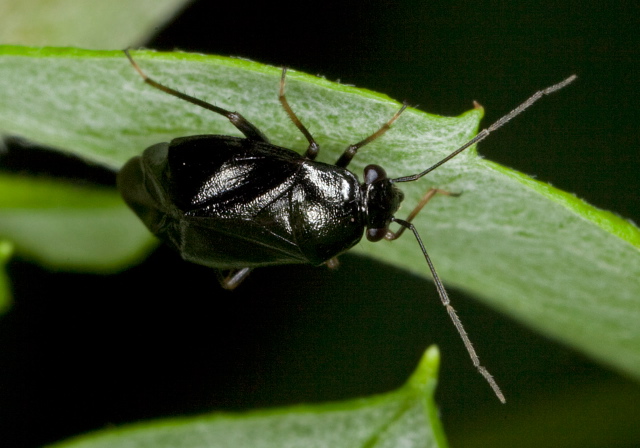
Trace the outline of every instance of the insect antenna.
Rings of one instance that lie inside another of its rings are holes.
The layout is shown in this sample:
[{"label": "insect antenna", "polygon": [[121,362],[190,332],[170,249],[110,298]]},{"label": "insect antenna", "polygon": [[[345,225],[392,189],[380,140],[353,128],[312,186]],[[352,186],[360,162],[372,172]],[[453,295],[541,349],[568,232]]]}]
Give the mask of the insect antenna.
[{"label": "insect antenna", "polygon": [[483,140],[492,132],[496,130],[524,111],[538,100],[544,96],[554,92],[566,86],[575,80],[578,76],[572,75],[561,82],[542,90],[538,91],[525,101],[506,115],[498,120],[490,126],[479,133],[472,139],[435,164],[420,173],[408,176],[392,179],[392,182],[405,182],[414,181],[422,177],[445,163],[469,147]]},{"label": "insect antenna", "polygon": [[[506,400],[500,388],[488,370],[480,364],[479,358],[460,320],[450,302],[449,297],[436,271],[416,228],[410,221],[426,202],[425,200],[410,216],[407,221],[393,217],[392,221],[402,226],[400,232],[389,233],[391,239],[395,239],[400,236],[404,228],[411,230],[417,240],[432,275],[438,294],[461,338],[469,354],[474,365],[478,371],[487,381],[500,401],[504,404]],[[563,81],[535,93],[516,108],[479,133],[466,143],[432,166],[417,174],[391,179],[391,183],[414,181],[422,177],[445,163],[471,146],[483,140],[492,132],[498,129],[525,110],[541,98],[566,86],[576,79],[576,75],[572,75]]]},{"label": "insect antenna", "polygon": [[489,384],[500,401],[504,404],[506,400],[500,388],[493,377],[485,367],[480,364],[479,358],[468,336],[468,335],[454,309],[451,305],[448,295],[438,275],[415,226],[410,222],[396,218],[392,218],[392,221],[412,231],[420,247],[431,272],[438,294],[461,338],[472,360],[473,364],[479,372],[486,380]]}]

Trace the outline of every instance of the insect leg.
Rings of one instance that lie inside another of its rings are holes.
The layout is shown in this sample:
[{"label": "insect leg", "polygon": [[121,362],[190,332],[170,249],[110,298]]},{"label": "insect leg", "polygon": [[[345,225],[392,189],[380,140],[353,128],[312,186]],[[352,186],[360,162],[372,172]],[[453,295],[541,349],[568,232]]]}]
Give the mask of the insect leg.
[{"label": "insect leg", "polygon": [[[442,189],[430,188],[423,196],[415,208],[411,212],[405,220],[407,222],[411,222],[422,209],[436,194],[440,194],[455,197],[461,196],[461,193],[453,193]],[[394,240],[400,237],[406,228],[405,226],[401,226],[397,232],[388,231],[386,235],[385,234],[385,239],[390,240]]]},{"label": "insect leg", "polygon": [[338,258],[337,256],[330,259],[325,262],[326,266],[330,269],[336,269],[339,267],[340,263]]},{"label": "insect leg", "polygon": [[147,84],[166,93],[219,114],[224,116],[244,135],[249,139],[268,143],[268,139],[264,135],[258,128],[247,120],[240,114],[236,112],[232,112],[216,106],[199,99],[183,93],[159,83],[148,77],[134,60],[127,49],[123,51],[134,68]]},{"label": "insect leg", "polygon": [[253,269],[248,267],[247,268],[233,269],[225,276],[219,271],[216,271],[218,275],[218,279],[220,283],[223,288],[229,290],[233,290],[243,282],[248,276]]},{"label": "insect leg", "polygon": [[346,168],[350,162],[354,157],[359,149],[377,139],[389,130],[391,126],[408,106],[408,104],[404,103],[400,110],[394,114],[390,120],[384,124],[375,132],[366,138],[357,143],[348,146],[336,163],[335,165],[341,167]]},{"label": "insect leg", "polygon": [[283,67],[280,83],[279,94],[279,100],[283,108],[291,120],[294,124],[306,138],[309,144],[309,145],[305,153],[305,157],[310,160],[314,160],[317,156],[320,148],[319,146],[311,134],[297,116],[289,104],[285,94],[286,74],[288,68]]},{"label": "insect leg", "polygon": [[414,225],[409,222],[394,218],[393,221],[412,231],[419,244],[425,259],[429,267],[440,298],[460,336],[472,360],[473,364],[477,369],[480,374],[484,377],[498,398],[503,403],[507,402],[502,392],[492,376],[485,367],[481,365],[479,359],[461,322],[450,302],[448,295],[440,279],[420,237]]}]

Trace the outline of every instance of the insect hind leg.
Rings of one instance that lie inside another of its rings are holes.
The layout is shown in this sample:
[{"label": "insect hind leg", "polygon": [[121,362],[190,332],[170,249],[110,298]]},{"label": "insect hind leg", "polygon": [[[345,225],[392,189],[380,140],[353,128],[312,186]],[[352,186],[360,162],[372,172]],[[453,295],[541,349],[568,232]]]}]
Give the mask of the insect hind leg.
[{"label": "insect hind leg", "polygon": [[130,54],[128,48],[124,52],[133,67],[147,84],[170,95],[199,106],[224,116],[247,138],[251,140],[269,143],[265,135],[254,125],[237,112],[232,112],[216,106],[199,99],[183,93],[157,82],[146,75],[135,61]]}]

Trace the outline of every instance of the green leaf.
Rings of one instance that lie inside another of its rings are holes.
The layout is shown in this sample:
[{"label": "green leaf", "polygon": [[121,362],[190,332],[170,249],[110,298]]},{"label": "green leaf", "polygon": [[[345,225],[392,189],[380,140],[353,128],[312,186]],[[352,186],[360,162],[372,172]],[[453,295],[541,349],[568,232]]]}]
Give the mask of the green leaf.
[{"label": "green leaf", "polygon": [[[467,151],[419,181],[402,185],[406,195],[405,209],[397,214],[402,218],[431,186],[464,193],[460,198],[437,197],[414,221],[444,281],[472,291],[488,303],[535,328],[635,377],[640,377],[640,231],[630,223],[612,214],[593,208],[573,196],[477,156],[474,151]],[[86,158],[116,168],[150,144],[180,136],[203,133],[240,134],[223,118],[146,86],[120,52],[98,52],[68,49],[0,47],[0,89],[5,100],[0,110],[0,128],[46,144],[57,146]],[[274,143],[303,151],[307,143],[287,118],[276,99],[280,70],[244,60],[179,53],[133,52],[141,66],[152,78],[225,108],[238,111],[264,131]],[[345,146],[367,136],[393,115],[400,105],[383,95],[291,71],[288,77],[287,94],[293,108],[322,146],[320,161],[334,162]],[[363,149],[350,168],[357,174],[369,162],[383,165],[391,177],[413,174],[439,160],[474,134],[483,111],[475,109],[456,118],[437,117],[410,108],[385,136]],[[361,243],[355,250],[428,277],[428,269],[414,239],[408,234],[395,242]]]},{"label": "green leaf", "polygon": [[17,255],[34,260],[48,268],[95,272],[110,272],[117,271],[141,261],[155,245],[155,241],[137,218],[132,214],[114,189],[73,185],[54,180],[30,177],[3,175],[0,180],[0,235],[12,242]]},{"label": "green leaf", "polygon": [[55,448],[125,448],[148,447],[161,448],[232,447],[273,448],[292,447],[368,448],[399,447],[413,448],[424,447],[447,447],[446,441],[433,399],[439,363],[439,353],[435,346],[427,350],[417,369],[406,384],[398,390],[382,395],[342,402],[255,411],[244,413],[218,413],[194,417],[149,422],[107,430],[84,436],[54,445]]},{"label": "green leaf", "polygon": [[0,4],[0,16],[4,20],[0,32],[0,42],[7,44],[34,45],[78,46],[97,49],[124,48],[142,43],[157,26],[167,21],[185,4],[185,0],[113,0],[105,2],[66,0],[3,0]]}]

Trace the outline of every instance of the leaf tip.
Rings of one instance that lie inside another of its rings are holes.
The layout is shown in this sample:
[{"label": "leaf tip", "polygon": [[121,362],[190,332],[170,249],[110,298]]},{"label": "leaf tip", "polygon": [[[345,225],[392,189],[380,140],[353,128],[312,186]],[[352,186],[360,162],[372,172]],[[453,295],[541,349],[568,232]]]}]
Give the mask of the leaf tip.
[{"label": "leaf tip", "polygon": [[435,344],[427,348],[419,362],[417,367],[406,383],[407,387],[424,391],[425,390],[431,390],[435,389],[440,363],[440,354],[439,349]]}]

